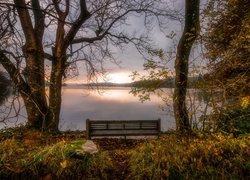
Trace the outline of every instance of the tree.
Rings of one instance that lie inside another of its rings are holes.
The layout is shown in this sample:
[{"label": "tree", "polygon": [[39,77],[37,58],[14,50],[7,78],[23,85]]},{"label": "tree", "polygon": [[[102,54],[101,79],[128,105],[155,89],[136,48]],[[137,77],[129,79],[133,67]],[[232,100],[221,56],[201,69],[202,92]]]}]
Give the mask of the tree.
[{"label": "tree", "polygon": [[250,95],[250,48],[249,44],[250,36],[250,7],[249,9],[250,3],[248,0],[230,0],[228,1],[224,0],[219,2],[212,0],[209,5],[206,12],[207,16],[207,30],[204,36],[204,43],[206,48],[206,52],[205,56],[208,60],[210,65],[209,68],[209,79],[213,79],[212,84],[215,84],[216,88],[224,89],[226,95],[241,96],[245,96]]},{"label": "tree", "polygon": [[[206,118],[213,126],[213,130],[222,130],[227,132],[236,134],[249,132],[250,126],[249,120],[250,70],[250,48],[249,44],[250,40],[250,8],[249,10],[250,2],[247,0],[223,0],[219,1],[215,0],[210,0],[209,5],[205,11],[206,19],[206,31],[202,38],[205,46],[205,57],[209,63],[208,72],[205,77],[205,87],[216,95],[211,96],[213,100],[213,112]],[[219,90],[220,96],[217,95]]]},{"label": "tree", "polygon": [[175,63],[175,74],[176,72],[175,80],[174,103],[174,111],[177,131],[184,133],[190,132],[191,129],[189,121],[188,113],[186,105],[186,95],[187,89],[188,73],[189,57],[192,46],[195,40],[198,35],[200,26],[199,23],[199,8],[200,0],[195,0],[191,1],[187,0],[185,2],[185,21],[184,30],[181,38],[178,45]]},{"label": "tree", "polygon": [[[174,114],[175,118],[176,126],[176,130],[182,134],[191,132],[191,127],[189,119],[188,112],[186,105],[186,98],[188,82],[189,64],[189,60],[190,52],[194,43],[196,39],[199,34],[200,28],[199,12],[200,8],[200,0],[195,0],[191,1],[185,0],[185,21],[184,28],[181,39],[180,39],[178,44],[177,49],[175,60],[175,87],[173,99]],[[154,91],[162,86],[162,83],[167,82],[171,84],[172,77],[170,78],[171,74],[166,67],[166,59],[171,60],[173,53],[170,51],[167,58],[163,54],[162,50],[156,52],[161,61],[161,63],[150,60],[145,64],[145,70],[149,70],[149,77],[142,76],[140,78],[144,84],[140,87],[134,87],[131,92],[132,93],[139,96],[142,101],[149,99],[150,92],[154,92]],[[138,77],[136,71],[133,75],[134,78]],[[147,80],[154,80],[152,81],[145,81]]]},{"label": "tree", "polygon": [[[174,12],[168,11],[166,4],[160,1],[149,0],[145,1],[141,0],[132,1],[112,0],[93,1],[77,0],[70,1],[52,0],[45,1],[31,0],[29,1],[23,0],[0,2],[1,16],[1,35],[0,62],[9,74],[23,99],[26,109],[28,117],[28,125],[41,130],[52,131],[57,130],[58,126],[61,104],[61,94],[62,80],[75,65],[76,62],[81,60],[86,62],[91,75],[97,71],[95,62],[101,62],[105,59],[112,59],[113,57],[108,47],[114,45],[120,47],[128,43],[134,44],[140,53],[148,52],[155,51],[150,45],[150,38],[146,35],[135,36],[118,29],[127,22],[129,15],[144,15],[145,19],[144,25],[148,27],[154,16],[158,18],[158,22],[161,22],[161,17],[167,17],[174,18]],[[45,78],[49,83],[49,95],[47,100],[45,89]]]}]

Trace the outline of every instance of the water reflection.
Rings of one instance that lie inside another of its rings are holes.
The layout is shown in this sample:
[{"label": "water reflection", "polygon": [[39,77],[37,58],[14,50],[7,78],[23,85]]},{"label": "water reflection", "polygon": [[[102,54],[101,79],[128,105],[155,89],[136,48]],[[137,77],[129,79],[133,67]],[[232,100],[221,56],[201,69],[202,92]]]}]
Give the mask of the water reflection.
[{"label": "water reflection", "polygon": [[[172,99],[173,89],[164,89],[164,97],[167,102],[163,102],[162,99],[155,95],[151,96],[151,101],[147,101],[143,103],[139,102],[138,98],[129,93],[130,88],[110,88],[99,90],[91,90],[80,87],[63,87],[62,96],[62,105],[60,117],[59,129],[63,131],[70,130],[85,130],[85,121],[87,118],[105,120],[105,119],[112,120],[131,120],[135,119],[137,120],[141,119],[146,120],[162,118],[162,131],[165,131],[169,129],[175,129],[175,124],[173,116]],[[199,96],[196,96],[195,90],[189,90],[188,101],[189,111],[197,112],[201,115],[205,105]],[[7,127],[12,127],[27,121],[25,109],[22,106],[18,119],[15,117],[6,123],[0,123],[0,128]],[[193,117],[197,120],[197,115]]]},{"label": "water reflection", "polygon": [[[166,114],[159,109],[159,105],[162,101],[154,95],[151,100],[143,103],[139,102],[137,97],[135,97],[131,94],[129,94],[130,88],[115,88],[104,89],[100,91],[93,90],[89,92],[89,90],[85,89],[69,89],[65,88],[63,91],[63,99],[61,115],[60,130],[77,129],[81,130],[85,128],[85,121],[87,118],[105,120],[105,119],[116,120],[122,119],[124,120],[143,119],[147,120],[161,118],[163,122],[163,130],[166,130],[170,128],[174,128],[174,122],[170,119],[174,118],[166,118]],[[168,119],[168,121],[166,120],[163,119]]]}]

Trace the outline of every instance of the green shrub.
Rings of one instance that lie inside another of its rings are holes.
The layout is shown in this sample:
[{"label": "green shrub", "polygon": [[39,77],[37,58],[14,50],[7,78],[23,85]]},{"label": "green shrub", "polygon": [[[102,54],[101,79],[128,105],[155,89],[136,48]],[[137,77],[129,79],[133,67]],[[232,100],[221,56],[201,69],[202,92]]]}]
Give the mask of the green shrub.
[{"label": "green shrub", "polygon": [[235,135],[250,133],[250,106],[245,108],[239,107],[236,108],[223,111],[218,118],[218,123],[217,121],[218,127],[219,129],[229,133],[233,133]]}]

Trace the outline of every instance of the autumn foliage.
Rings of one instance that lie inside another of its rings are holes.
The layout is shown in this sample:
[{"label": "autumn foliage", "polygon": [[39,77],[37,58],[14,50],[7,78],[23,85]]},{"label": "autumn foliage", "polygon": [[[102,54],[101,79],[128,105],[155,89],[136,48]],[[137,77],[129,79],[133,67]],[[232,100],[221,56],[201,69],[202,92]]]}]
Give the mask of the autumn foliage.
[{"label": "autumn foliage", "polygon": [[29,130],[23,130],[14,133],[9,130],[1,133],[0,152],[0,178],[45,178],[45,177],[65,179],[80,178],[115,179],[119,178],[128,179],[187,179],[235,179],[239,178],[246,179],[250,177],[250,137],[247,135],[236,138],[229,134],[205,134],[198,132],[192,138],[182,137],[173,133],[164,134],[158,139],[130,139],[126,140],[122,139],[97,139],[93,141],[98,145],[99,152],[95,154],[89,154],[83,151],[81,147],[85,140],[82,133],[72,133],[53,135],[44,135],[37,131]]},{"label": "autumn foliage", "polygon": [[145,144],[132,151],[130,162],[132,170],[132,174],[139,179],[143,179],[147,178],[152,179],[167,179],[165,178],[174,179],[234,179],[240,177],[244,179],[250,176],[250,153],[249,149],[250,145],[249,136],[238,138],[236,139],[231,136],[225,136],[221,134],[208,135],[198,134],[198,137],[188,140],[185,138],[177,138],[173,135],[165,136],[159,140],[143,143]]}]

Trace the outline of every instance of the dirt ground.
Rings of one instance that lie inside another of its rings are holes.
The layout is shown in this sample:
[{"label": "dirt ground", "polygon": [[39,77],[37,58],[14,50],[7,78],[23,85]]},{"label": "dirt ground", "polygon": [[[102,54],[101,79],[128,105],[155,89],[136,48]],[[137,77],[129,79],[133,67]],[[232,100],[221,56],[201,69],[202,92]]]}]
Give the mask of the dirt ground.
[{"label": "dirt ground", "polygon": [[112,162],[114,162],[114,166],[115,168],[110,171],[110,176],[114,179],[129,179],[131,178],[127,176],[130,174],[129,164],[128,159],[129,161],[129,150],[133,149],[137,146],[145,141],[146,140],[140,139],[129,139],[109,138],[98,138],[100,139],[95,139],[93,140],[96,145],[97,143],[97,145],[99,149],[104,151],[108,151],[109,155],[112,159]]}]

